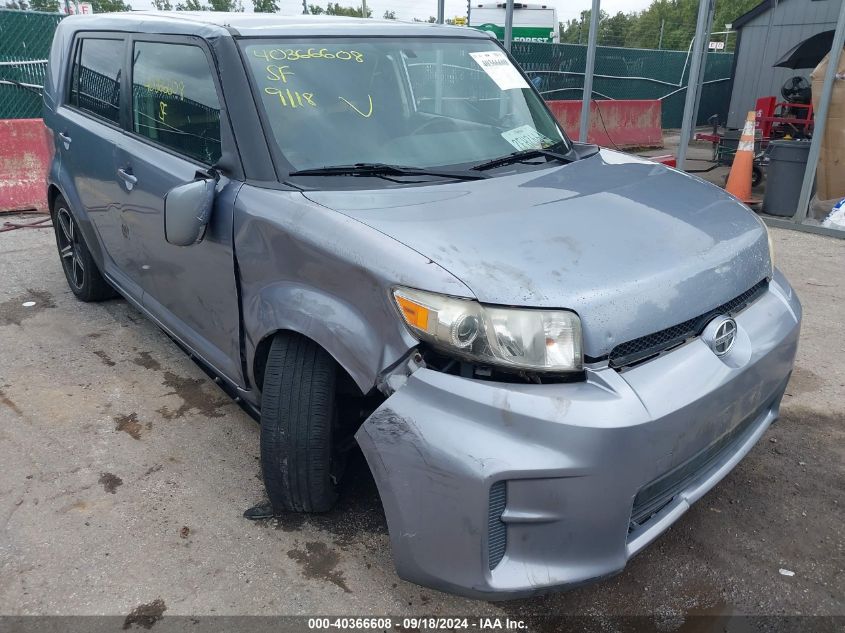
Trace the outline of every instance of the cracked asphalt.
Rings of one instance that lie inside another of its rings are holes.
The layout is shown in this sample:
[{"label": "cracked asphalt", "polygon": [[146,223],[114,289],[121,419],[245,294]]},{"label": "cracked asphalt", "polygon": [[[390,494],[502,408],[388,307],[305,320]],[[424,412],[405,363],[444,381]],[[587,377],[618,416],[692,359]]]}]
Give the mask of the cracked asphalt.
[{"label": "cracked asphalt", "polygon": [[361,457],[353,465],[338,507],[328,514],[251,523],[242,518],[242,511],[262,499],[256,424],[234,404],[165,335],[122,299],[88,305],[75,300],[63,278],[51,230],[16,230],[0,236],[0,614],[110,614],[147,625],[164,615],[449,614],[507,615],[530,619],[541,614],[583,615],[597,619],[646,614],[666,630],[682,630],[690,615],[711,614],[729,618],[737,614],[845,615],[845,297],[845,241],[773,229],[777,260],[801,296],[806,313],[797,365],[785,397],[781,418],[745,460],[722,482],[618,576],[574,591],[528,600],[494,604],[458,598],[403,582],[394,573],[385,523],[376,489]]}]

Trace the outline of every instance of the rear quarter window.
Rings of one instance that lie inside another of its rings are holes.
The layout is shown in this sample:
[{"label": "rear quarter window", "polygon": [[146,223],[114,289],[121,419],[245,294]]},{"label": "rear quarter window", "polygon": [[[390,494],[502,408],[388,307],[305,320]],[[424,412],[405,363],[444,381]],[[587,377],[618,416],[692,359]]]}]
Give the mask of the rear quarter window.
[{"label": "rear quarter window", "polygon": [[210,64],[203,50],[195,45],[155,42],[136,42],[133,49],[132,88],[132,131],[161,145],[205,164],[213,164],[221,157],[220,128],[220,104]]},{"label": "rear quarter window", "polygon": [[123,59],[124,41],[115,39],[84,38],[79,40],[72,68],[69,101],[72,106],[117,124],[119,123],[121,70]]}]

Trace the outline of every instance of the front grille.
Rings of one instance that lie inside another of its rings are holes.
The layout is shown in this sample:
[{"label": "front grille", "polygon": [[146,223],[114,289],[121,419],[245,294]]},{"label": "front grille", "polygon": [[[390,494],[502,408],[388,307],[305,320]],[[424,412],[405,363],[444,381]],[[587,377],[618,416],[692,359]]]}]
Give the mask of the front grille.
[{"label": "front grille", "polygon": [[507,503],[506,481],[498,481],[491,486],[489,495],[488,516],[488,546],[489,568],[494,569],[503,558],[507,544],[507,530],[506,525],[501,519]]},{"label": "front grille", "polygon": [[677,346],[692,338],[699,336],[709,321],[718,315],[723,314],[733,315],[739,312],[754,301],[768,289],[768,280],[764,279],[745,292],[731,300],[701,315],[681,323],[648,335],[619,344],[612,349],[609,355],[609,362],[611,367],[618,368],[629,366]]},{"label": "front grille", "polygon": [[773,401],[768,401],[715,442],[693,457],[641,488],[635,498],[628,532],[633,531],[672,501],[675,496],[689,486],[691,482],[715,465],[726,460],[749,430],[766,410],[771,407]]}]

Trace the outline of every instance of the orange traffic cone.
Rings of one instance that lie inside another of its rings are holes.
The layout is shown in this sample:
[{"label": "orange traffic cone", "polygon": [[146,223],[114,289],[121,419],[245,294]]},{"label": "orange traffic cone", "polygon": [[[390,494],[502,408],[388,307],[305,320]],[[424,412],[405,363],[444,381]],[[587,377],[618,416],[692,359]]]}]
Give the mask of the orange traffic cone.
[{"label": "orange traffic cone", "polygon": [[746,204],[754,204],[760,202],[752,197],[752,177],[754,154],[755,111],[749,111],[746,120],[725,188],[730,193]]}]

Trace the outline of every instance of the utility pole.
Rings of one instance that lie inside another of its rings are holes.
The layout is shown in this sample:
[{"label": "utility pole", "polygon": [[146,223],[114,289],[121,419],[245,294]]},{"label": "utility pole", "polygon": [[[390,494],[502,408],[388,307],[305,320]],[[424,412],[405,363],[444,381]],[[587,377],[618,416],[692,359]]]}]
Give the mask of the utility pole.
[{"label": "utility pole", "polygon": [[661,25],[659,35],[658,50],[662,49],[662,44],[664,32],[665,23],[665,19],[661,19]]},{"label": "utility pole", "polygon": [[695,128],[700,107],[700,102],[703,89],[706,64],[709,51],[709,43],[713,26],[713,22],[715,13],[715,1],[710,3],[707,20],[707,29],[703,40],[706,44],[704,46],[704,56],[701,66],[698,79],[695,85],[696,91],[695,105],[693,112],[693,124],[690,130],[690,140],[694,140]]},{"label": "utility pole", "polygon": [[437,9],[437,24],[443,24],[445,20],[445,0],[438,0]]},{"label": "utility pole", "polygon": [[471,8],[471,0],[467,0],[467,27],[471,24],[470,20]]},{"label": "utility pole", "polygon": [[362,18],[366,18],[367,16],[367,9],[366,0],[362,0]]},{"label": "utility pole", "polygon": [[694,127],[695,108],[697,88],[693,83],[697,83],[700,73],[702,61],[707,45],[705,38],[709,30],[708,21],[712,0],[700,0],[695,34],[691,48],[691,62],[688,77],[681,133],[676,162],[678,170],[683,170],[687,152],[691,131]]},{"label": "utility pole", "polygon": [[303,15],[304,15],[308,14],[307,3],[306,5],[307,0],[303,0],[302,2],[303,8]]},{"label": "utility pole", "polygon": [[506,7],[504,43],[505,49],[509,52],[511,51],[512,39],[513,18],[514,0],[507,0]]},{"label": "utility pole", "polygon": [[822,89],[822,93],[819,98],[819,108],[815,112],[815,124],[797,209],[792,219],[796,222],[802,222],[807,216],[810,201],[823,139],[827,123],[829,108],[840,57],[845,46],[845,11],[840,11],[829,56]]},{"label": "utility pole", "polygon": [[593,80],[599,21],[600,19],[600,0],[592,0],[591,16],[589,33],[588,38],[582,101],[582,106],[580,118],[579,141],[586,144],[588,138]]}]

